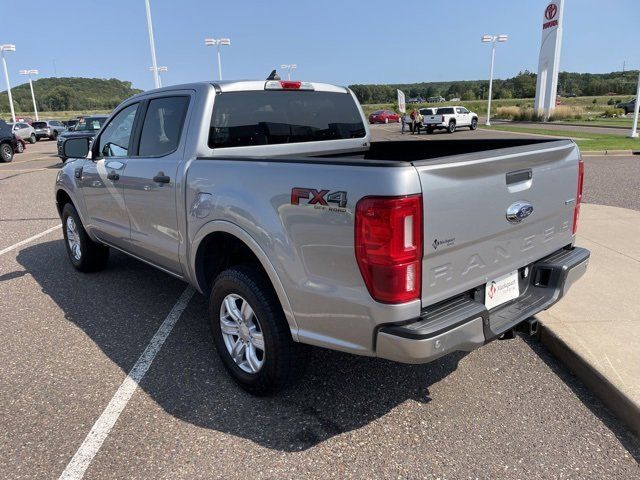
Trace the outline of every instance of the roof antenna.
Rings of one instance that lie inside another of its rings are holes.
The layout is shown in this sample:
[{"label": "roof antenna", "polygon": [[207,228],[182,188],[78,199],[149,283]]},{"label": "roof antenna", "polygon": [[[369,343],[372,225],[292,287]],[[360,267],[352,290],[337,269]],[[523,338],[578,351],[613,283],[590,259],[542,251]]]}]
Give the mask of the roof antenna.
[{"label": "roof antenna", "polygon": [[267,80],[279,80],[281,79],[279,75],[277,73],[275,69],[274,69],[267,78]]}]

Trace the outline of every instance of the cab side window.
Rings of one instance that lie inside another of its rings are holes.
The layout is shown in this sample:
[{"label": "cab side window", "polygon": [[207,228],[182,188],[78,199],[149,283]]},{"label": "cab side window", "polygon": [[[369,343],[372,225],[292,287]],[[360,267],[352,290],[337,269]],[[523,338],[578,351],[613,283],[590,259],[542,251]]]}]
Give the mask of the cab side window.
[{"label": "cab side window", "polygon": [[134,104],[127,107],[118,113],[105,128],[99,140],[98,148],[100,157],[123,157],[128,156],[129,147],[130,143],[133,126],[136,114],[138,108],[138,104]]},{"label": "cab side window", "polygon": [[189,102],[189,96],[177,96],[175,97],[164,97],[151,100],[148,106],[143,125],[140,139],[139,156],[162,156],[170,153],[176,150],[178,146]]}]

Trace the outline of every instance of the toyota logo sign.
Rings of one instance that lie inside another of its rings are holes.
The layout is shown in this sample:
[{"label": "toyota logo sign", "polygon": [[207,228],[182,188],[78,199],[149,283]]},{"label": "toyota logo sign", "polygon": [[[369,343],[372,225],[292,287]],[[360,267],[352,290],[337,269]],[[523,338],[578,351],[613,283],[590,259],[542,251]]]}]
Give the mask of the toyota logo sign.
[{"label": "toyota logo sign", "polygon": [[545,17],[547,20],[551,20],[556,16],[557,12],[557,8],[556,4],[550,3],[547,7],[545,11]]}]

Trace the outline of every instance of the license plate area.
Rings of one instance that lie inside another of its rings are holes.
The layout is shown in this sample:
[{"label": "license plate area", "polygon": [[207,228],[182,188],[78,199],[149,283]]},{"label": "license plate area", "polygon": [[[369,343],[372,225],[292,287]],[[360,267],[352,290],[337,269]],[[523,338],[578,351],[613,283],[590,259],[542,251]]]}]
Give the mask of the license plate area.
[{"label": "license plate area", "polygon": [[516,270],[511,272],[486,283],[485,288],[485,307],[489,310],[494,308],[518,297],[520,293],[519,284],[519,279],[518,270]]}]

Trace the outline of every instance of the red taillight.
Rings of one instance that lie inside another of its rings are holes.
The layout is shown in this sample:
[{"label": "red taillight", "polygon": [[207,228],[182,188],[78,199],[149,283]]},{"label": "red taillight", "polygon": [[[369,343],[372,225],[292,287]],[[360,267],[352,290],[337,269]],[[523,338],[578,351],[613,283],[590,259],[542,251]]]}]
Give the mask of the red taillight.
[{"label": "red taillight", "polygon": [[300,89],[302,82],[298,81],[280,81],[280,83],[283,89]]},{"label": "red taillight", "polygon": [[377,301],[387,303],[402,303],[420,298],[421,286],[422,232],[422,195],[400,197],[366,197],[360,200],[356,206],[355,229],[355,251],[358,265],[370,295]]},{"label": "red taillight", "polygon": [[584,169],[584,164],[581,158],[578,165],[578,184],[577,188],[576,201],[574,210],[573,229],[573,234],[576,234],[577,230],[578,221],[582,196],[583,189]]}]

